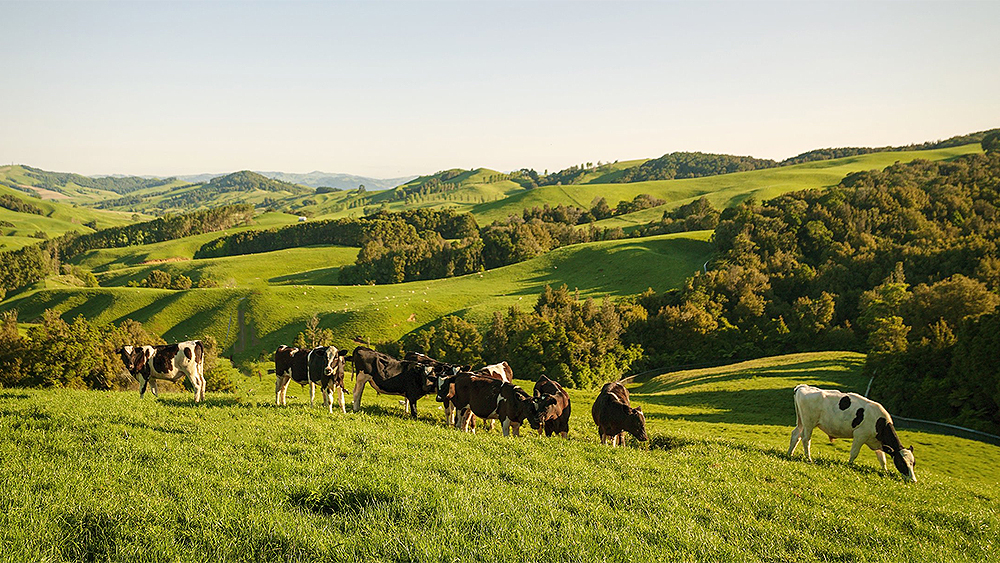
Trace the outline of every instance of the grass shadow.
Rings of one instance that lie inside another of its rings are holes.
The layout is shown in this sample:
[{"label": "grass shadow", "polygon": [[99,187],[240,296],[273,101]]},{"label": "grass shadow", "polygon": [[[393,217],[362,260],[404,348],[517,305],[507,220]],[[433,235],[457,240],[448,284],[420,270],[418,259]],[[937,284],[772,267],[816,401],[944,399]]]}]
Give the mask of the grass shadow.
[{"label": "grass shadow", "polygon": [[327,516],[346,513],[351,514],[357,514],[372,509],[395,506],[397,500],[394,496],[381,492],[362,488],[339,485],[335,485],[317,490],[304,487],[297,488],[288,494],[288,501],[293,505],[315,513]]}]

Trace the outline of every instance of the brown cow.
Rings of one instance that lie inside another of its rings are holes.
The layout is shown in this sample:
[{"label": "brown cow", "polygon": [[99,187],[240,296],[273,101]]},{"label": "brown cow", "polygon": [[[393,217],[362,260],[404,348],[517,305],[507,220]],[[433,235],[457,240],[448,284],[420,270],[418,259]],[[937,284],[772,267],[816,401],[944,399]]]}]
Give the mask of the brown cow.
[{"label": "brown cow", "polygon": [[542,375],[534,386],[533,395],[537,410],[541,412],[542,424],[537,428],[540,436],[543,432],[548,437],[558,433],[564,439],[568,438],[569,422],[571,408],[569,396],[560,384]]},{"label": "brown cow", "polygon": [[533,429],[540,428],[540,414],[530,396],[521,388],[501,380],[478,376],[471,373],[461,373],[445,379],[439,389],[437,399],[441,401],[450,400],[456,409],[462,414],[459,418],[464,432],[475,431],[472,426],[473,416],[477,416],[486,420],[497,419],[501,421],[504,436],[519,436],[519,428],[526,418]]},{"label": "brown cow", "polygon": [[645,427],[645,416],[640,408],[631,408],[628,391],[620,381],[605,384],[594,403],[592,410],[593,419],[598,428],[602,444],[606,444],[610,438],[611,445],[624,445],[624,435],[626,431],[633,435],[637,440],[644,441],[649,440]]}]

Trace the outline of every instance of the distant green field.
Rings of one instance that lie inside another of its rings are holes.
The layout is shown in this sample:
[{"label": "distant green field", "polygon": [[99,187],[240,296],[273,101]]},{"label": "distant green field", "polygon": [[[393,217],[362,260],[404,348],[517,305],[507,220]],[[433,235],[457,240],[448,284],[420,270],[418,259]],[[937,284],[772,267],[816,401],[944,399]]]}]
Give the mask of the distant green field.
[{"label": "distant green field", "polygon": [[590,414],[594,391],[573,391],[570,440],[540,438],[525,427],[521,438],[503,438],[498,431],[464,434],[443,425],[443,413],[430,397],[418,401],[419,420],[405,418],[396,399],[366,391],[361,412],[344,414],[308,407],[306,392],[292,385],[287,407],[273,407],[273,378],[245,378],[235,395],[209,394],[206,406],[193,406],[190,394],[147,395],[59,390],[0,390],[0,473],[17,476],[0,489],[0,559],[50,561],[153,560],[426,561],[996,561],[1000,522],[1000,448],[958,438],[920,432],[900,431],[904,444],[916,444],[918,483],[910,484],[876,467],[875,456],[867,449],[854,466],[847,464],[847,443],[814,440],[815,464],[784,455],[794,419],[791,387],[801,382],[856,391],[862,383],[857,353],[823,353],[770,358],[723,368],[673,374],[636,385],[631,398],[646,411],[650,443],[615,449],[599,445]]},{"label": "distant green field", "polygon": [[44,200],[32,197],[23,192],[0,185],[0,195],[12,195],[40,209],[43,215],[13,211],[0,207],[0,220],[14,224],[14,227],[0,227],[0,232],[3,236],[0,240],[5,246],[0,251],[16,249],[27,244],[37,243],[39,239],[29,240],[34,233],[41,231],[53,238],[74,230],[84,234],[94,231],[83,224],[95,220],[98,228],[103,228],[125,224],[132,222],[131,214],[97,210],[81,207],[75,207],[71,204]]},{"label": "distant green field", "polygon": [[110,249],[98,249],[86,252],[72,259],[71,263],[99,272],[140,265],[153,261],[163,261],[181,259],[190,260],[202,245],[225,235],[241,231],[263,229],[293,224],[297,221],[297,216],[281,213],[265,213],[255,217],[252,225],[244,226],[152,244]]},{"label": "distant green field", "polygon": [[132,281],[137,282],[146,278],[153,269],[162,270],[174,277],[181,275],[197,280],[207,277],[226,287],[264,287],[268,285],[310,284],[337,285],[340,266],[355,263],[359,248],[323,246],[293,248],[272,252],[265,255],[246,255],[208,259],[175,261],[113,270],[97,276],[101,286],[108,287],[125,286]]},{"label": "distant green field", "polygon": [[644,224],[661,217],[664,210],[705,196],[718,208],[730,207],[748,197],[765,200],[787,192],[835,185],[849,173],[872,169],[881,169],[898,161],[905,162],[917,159],[948,160],[966,154],[982,152],[978,143],[954,148],[924,151],[886,152],[738,173],[698,178],[641,182],[622,184],[588,184],[564,186],[546,186],[521,193],[504,200],[473,206],[472,211],[483,224],[512,214],[520,215],[522,209],[563,204],[589,209],[594,198],[604,197],[613,208],[619,201],[632,199],[638,194],[647,193],[667,201],[667,206],[597,222],[598,226],[613,227],[617,226],[626,227]]},{"label": "distant green field", "polygon": [[[0,310],[18,309],[22,322],[38,318],[46,308],[53,308],[68,319],[80,314],[98,322],[116,322],[130,318],[149,324],[150,329],[168,339],[187,339],[211,333],[226,348],[233,346],[238,358],[248,358],[292,340],[314,313],[321,315],[321,326],[333,329],[340,342],[360,335],[372,340],[395,339],[443,316],[453,314],[484,324],[494,312],[516,304],[529,309],[546,284],[579,289],[582,296],[621,296],[639,293],[650,286],[659,291],[677,287],[707,260],[711,251],[708,231],[572,245],[522,263],[462,277],[378,286],[328,286],[330,274],[323,269],[300,271],[301,262],[286,259],[285,251],[241,257],[232,264],[260,261],[253,271],[265,271],[273,285],[265,288],[254,283],[235,289],[198,289],[179,291],[128,288],[44,289],[19,294],[0,304]],[[210,263],[228,272],[225,262]],[[183,261],[163,265],[184,268]],[[244,327],[239,324],[238,307],[244,318]]]}]

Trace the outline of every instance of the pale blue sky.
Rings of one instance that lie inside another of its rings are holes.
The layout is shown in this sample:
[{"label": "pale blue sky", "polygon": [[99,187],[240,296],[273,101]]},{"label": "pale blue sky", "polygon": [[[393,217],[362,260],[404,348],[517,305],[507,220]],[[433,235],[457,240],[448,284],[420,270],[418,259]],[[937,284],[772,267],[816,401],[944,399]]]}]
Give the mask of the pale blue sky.
[{"label": "pale blue sky", "polygon": [[173,175],[249,168],[293,172],[318,170],[388,177],[462,167],[557,169],[588,161],[653,157],[682,149],[782,158],[822,146],[903,144],[930,140],[1000,126],[1000,2],[522,2],[408,2],[0,3],[0,159],[60,171]]}]

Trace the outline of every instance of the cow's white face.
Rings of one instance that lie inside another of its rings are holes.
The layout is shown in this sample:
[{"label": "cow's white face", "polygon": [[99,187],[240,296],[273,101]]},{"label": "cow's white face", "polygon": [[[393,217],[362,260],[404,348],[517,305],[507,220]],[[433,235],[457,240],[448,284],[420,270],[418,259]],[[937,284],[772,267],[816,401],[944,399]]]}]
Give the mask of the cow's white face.
[{"label": "cow's white face", "polygon": [[910,448],[901,450],[898,454],[893,456],[894,464],[903,476],[911,482],[916,482],[915,471],[915,459],[912,452],[912,447]]}]

